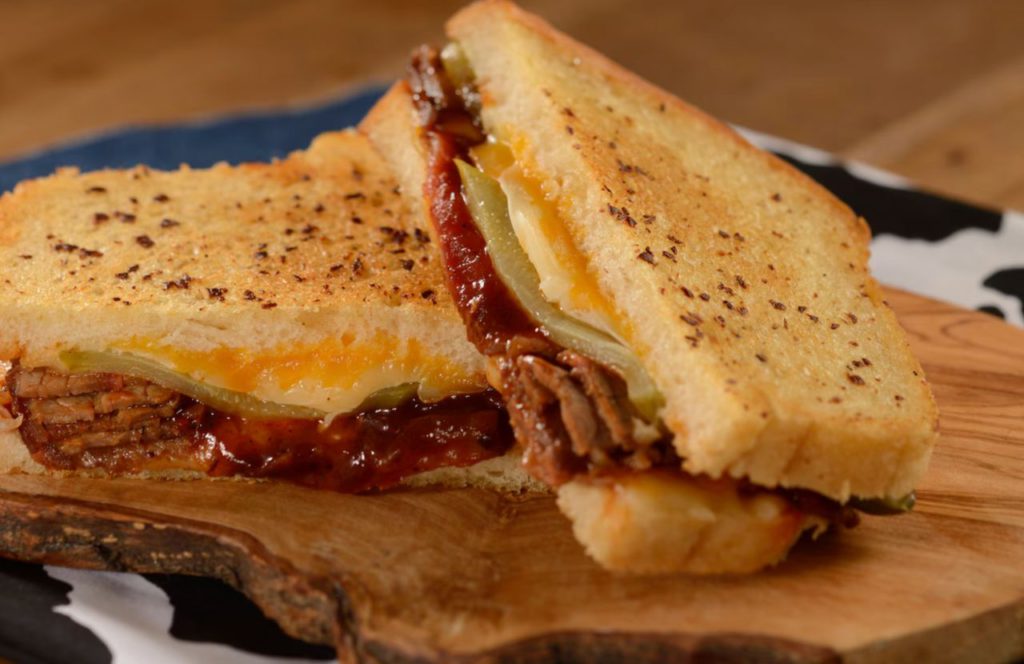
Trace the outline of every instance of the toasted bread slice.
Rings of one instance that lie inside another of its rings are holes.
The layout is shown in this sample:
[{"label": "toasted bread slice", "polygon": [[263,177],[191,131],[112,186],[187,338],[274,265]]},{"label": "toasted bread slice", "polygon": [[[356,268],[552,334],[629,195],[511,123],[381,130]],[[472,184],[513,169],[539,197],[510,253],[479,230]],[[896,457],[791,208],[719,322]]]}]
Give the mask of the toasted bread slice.
[{"label": "toasted bread slice", "polygon": [[475,74],[485,131],[511,148],[516,164],[540,185],[587,266],[588,278],[617,314],[619,333],[652,377],[667,401],[661,416],[674,433],[674,444],[690,473],[745,478],[762,487],[802,487],[844,502],[849,497],[899,496],[910,491],[926,468],[937,430],[937,409],[922,371],[868,267],[869,230],[866,223],[824,189],[777,158],[751,146],[727,126],[653,86],[504,0],[484,0],[462,10],[447,25],[450,38],[459,44]]},{"label": "toasted bread slice", "polygon": [[418,216],[408,211],[396,182],[364,137],[353,131],[321,135],[310,148],[277,162],[163,172],[144,168],[81,173],[69,168],[47,178],[25,182],[0,199],[0,271],[6,287],[0,293],[0,359],[20,359],[23,365],[62,368],[61,352],[120,350],[146,356],[208,383],[280,403],[314,407],[329,413],[350,410],[375,390],[416,381],[425,400],[486,388],[482,358],[467,341],[445,287],[438,257]]}]

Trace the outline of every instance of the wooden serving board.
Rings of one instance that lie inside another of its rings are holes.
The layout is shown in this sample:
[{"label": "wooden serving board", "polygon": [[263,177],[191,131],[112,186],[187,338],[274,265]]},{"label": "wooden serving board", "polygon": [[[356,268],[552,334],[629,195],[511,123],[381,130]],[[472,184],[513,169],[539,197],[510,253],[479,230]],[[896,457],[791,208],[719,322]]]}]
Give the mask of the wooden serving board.
[{"label": "wooden serving board", "polygon": [[0,476],[0,548],[10,557],[70,566],[146,572],[176,572],[219,577],[241,589],[292,634],[310,641],[337,645],[342,661],[699,661],[998,662],[1024,656],[1024,333],[989,317],[896,291],[889,294],[933,385],[942,411],[942,435],[913,513],[897,518],[867,517],[856,530],[831,534],[816,542],[801,542],[779,568],[745,578],[619,577],[603,572],[582,553],[550,498],[512,499],[477,490],[401,491],[375,496],[351,496],[317,492],[275,483],[58,480],[29,476]]}]

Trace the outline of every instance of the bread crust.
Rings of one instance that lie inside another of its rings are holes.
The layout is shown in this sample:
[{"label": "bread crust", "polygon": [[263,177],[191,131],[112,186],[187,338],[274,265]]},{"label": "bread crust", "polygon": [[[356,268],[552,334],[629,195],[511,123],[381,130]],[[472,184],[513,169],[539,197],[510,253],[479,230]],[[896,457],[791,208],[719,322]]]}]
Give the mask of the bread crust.
[{"label": "bread crust", "polygon": [[675,444],[690,473],[747,478],[758,485],[808,488],[844,502],[849,496],[899,496],[911,490],[925,470],[937,432],[937,409],[924,375],[868,267],[869,227],[845,205],[790,165],[751,146],[727,126],[641,79],[510,3],[499,0],[483,0],[460,11],[448,22],[448,35],[460,44],[476,73],[485,128],[512,148],[519,165],[542,184],[546,195],[557,202],[564,225],[589,263],[591,275],[625,322],[627,339],[666,397],[665,420],[675,434]]},{"label": "bread crust", "polygon": [[[482,358],[468,342],[446,289],[439,257],[418,212],[408,209],[398,183],[364,136],[352,130],[322,134],[307,148],[278,161],[165,172],[142,167],[84,173],[65,168],[50,177],[24,182],[0,199],[0,276],[7,286],[0,292],[0,359],[20,359],[24,365],[63,368],[59,353],[66,350],[119,350],[146,355],[221,387],[249,392],[265,399],[333,410],[329,390],[337,390],[342,400],[362,384],[438,379],[435,391],[467,392],[486,388]],[[364,361],[369,377],[306,376],[289,388],[266,368],[275,356],[295,360],[343,353]],[[217,359],[217,367],[201,366],[207,357]],[[303,403],[320,395],[323,403]]]}]

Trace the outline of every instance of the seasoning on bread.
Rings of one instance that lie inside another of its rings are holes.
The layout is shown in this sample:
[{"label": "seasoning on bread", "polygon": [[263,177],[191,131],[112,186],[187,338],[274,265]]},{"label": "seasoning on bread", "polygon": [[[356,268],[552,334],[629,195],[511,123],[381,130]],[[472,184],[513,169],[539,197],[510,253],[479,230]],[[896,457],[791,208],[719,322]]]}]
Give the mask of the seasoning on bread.
[{"label": "seasoning on bread", "polygon": [[[912,490],[926,467],[936,435],[937,410],[923,373],[868,267],[868,225],[832,195],[784,162],[748,144],[729,127],[640,79],[504,0],[484,0],[461,10],[448,24],[449,46],[415,51],[408,80],[394,87],[362,126],[409,190],[422,187],[448,273],[449,286],[471,338],[492,363],[492,384],[503,393],[530,473],[559,491],[559,505],[573,521],[576,535],[598,561],[611,568],[638,571],[746,572],[778,562],[803,530],[851,520],[850,507],[871,499],[897,504]],[[736,546],[739,531],[758,541]],[[394,141],[394,136],[412,134],[417,141]]]}]

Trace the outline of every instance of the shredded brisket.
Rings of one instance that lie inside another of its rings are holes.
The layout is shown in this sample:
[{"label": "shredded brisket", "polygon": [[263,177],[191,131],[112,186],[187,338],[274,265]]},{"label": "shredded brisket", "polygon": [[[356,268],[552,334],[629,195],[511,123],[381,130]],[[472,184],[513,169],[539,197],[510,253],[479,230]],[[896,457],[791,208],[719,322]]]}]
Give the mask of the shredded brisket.
[{"label": "shredded brisket", "polygon": [[183,399],[180,394],[142,379],[111,373],[64,373],[45,368],[25,369],[15,364],[9,372],[6,381],[12,397],[12,410],[24,418],[20,431],[26,445],[33,455],[42,455],[45,464],[54,468],[96,467],[104,451],[118,447],[123,456],[130,446],[134,457],[145,458],[166,457],[172,448],[180,448],[182,455],[190,445],[174,418]]}]

